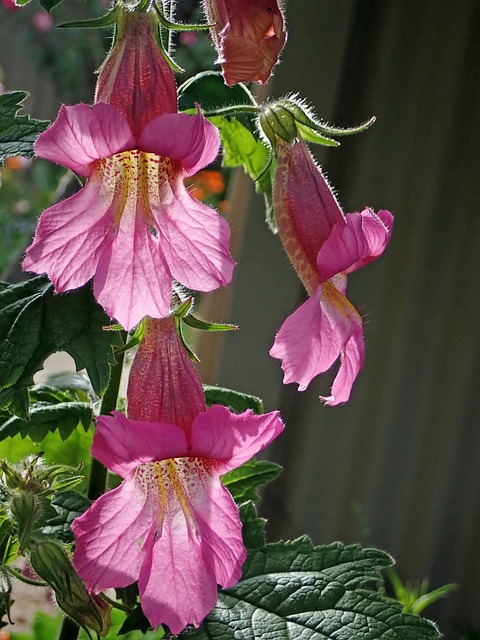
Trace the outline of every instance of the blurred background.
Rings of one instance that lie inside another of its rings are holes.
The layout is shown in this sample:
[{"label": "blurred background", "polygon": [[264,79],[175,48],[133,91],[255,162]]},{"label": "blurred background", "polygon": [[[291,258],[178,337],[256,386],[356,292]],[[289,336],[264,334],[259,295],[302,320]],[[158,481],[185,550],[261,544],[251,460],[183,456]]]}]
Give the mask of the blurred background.
[{"label": "blurred background", "polygon": [[[262,95],[278,96],[295,91],[312,103],[321,117],[338,126],[351,126],[376,114],[378,122],[366,133],[344,140],[340,149],[314,150],[346,211],[387,208],[395,214],[394,234],[384,257],[349,277],[349,298],[362,312],[366,325],[367,359],[347,406],[324,408],[317,396],[329,389],[328,375],[302,393],[283,385],[280,364],[267,356],[276,330],[302,299],[303,293],[277,238],[270,234],[264,221],[263,202],[240,171],[231,175],[227,195],[237,269],[233,286],[205,300],[202,313],[211,320],[236,322],[242,330],[225,336],[202,336],[198,346],[205,380],[261,396],[268,410],[279,408],[288,426],[284,436],[271,447],[269,457],[285,466],[285,472],[266,492],[263,508],[272,538],[291,538],[307,532],[317,544],[339,540],[380,546],[396,557],[398,573],[405,582],[428,578],[431,589],[456,581],[460,587],[428,610],[427,615],[438,621],[447,638],[480,638],[480,391],[480,200],[477,189],[480,178],[480,3],[476,0],[461,0],[453,5],[445,0],[290,0],[286,8],[289,36],[282,63]],[[12,12],[4,0],[0,10],[0,61],[5,89],[31,89],[27,111],[37,117],[54,118],[60,102],[91,101],[95,69],[101,61],[106,34],[100,32],[39,30],[33,21],[38,5]],[[18,212],[10,205],[23,199],[0,193],[0,222],[10,229],[21,219],[28,227],[59,180],[50,166],[39,175],[25,174],[25,189],[38,191],[37,211]],[[179,47],[180,63],[194,71],[209,65],[214,56],[200,35]],[[64,5],[89,15],[102,5],[69,2]],[[13,172],[33,171],[33,167],[7,167],[2,171],[4,188]],[[178,3],[188,18],[195,2]],[[5,263],[0,268],[7,280],[12,268]],[[19,251],[28,231],[20,232]]]}]

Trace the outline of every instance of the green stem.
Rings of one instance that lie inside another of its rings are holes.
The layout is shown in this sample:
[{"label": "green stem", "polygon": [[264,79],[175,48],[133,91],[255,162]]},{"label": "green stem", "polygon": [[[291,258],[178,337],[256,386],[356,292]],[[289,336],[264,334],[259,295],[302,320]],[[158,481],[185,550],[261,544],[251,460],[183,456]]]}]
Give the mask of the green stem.
[{"label": "green stem", "polygon": [[226,115],[238,113],[250,113],[257,114],[261,112],[261,108],[256,105],[233,105],[231,106],[224,107],[209,111],[203,111],[203,115],[206,117],[209,117],[221,115]]},{"label": "green stem", "polygon": [[[111,368],[109,384],[103,396],[100,407],[100,415],[107,415],[116,409],[119,389],[123,368],[124,356],[124,352],[118,353],[117,351],[115,364]],[[92,462],[89,480],[87,495],[89,499],[95,500],[105,492],[107,476],[107,469],[98,461],[92,458]],[[124,344],[126,340],[126,332],[120,332]]]}]

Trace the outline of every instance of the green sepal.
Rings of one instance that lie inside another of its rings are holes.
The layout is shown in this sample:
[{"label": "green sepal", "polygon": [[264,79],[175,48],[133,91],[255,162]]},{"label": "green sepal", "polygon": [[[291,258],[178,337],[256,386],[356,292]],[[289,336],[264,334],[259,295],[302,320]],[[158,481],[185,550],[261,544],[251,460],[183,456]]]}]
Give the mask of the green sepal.
[{"label": "green sepal", "polygon": [[104,15],[97,18],[93,18],[88,20],[74,21],[58,25],[58,28],[102,28],[111,26],[115,24],[118,18],[120,11],[119,4],[110,11]]},{"label": "green sepal", "polygon": [[[145,329],[146,323],[144,318],[137,326],[134,332],[124,346],[114,351],[114,357],[125,352],[132,348],[141,342],[145,333]],[[124,329],[120,325],[116,325],[121,328],[118,330],[123,331]]]},{"label": "green sepal", "polygon": [[184,337],[181,319],[179,317],[175,317],[175,322],[177,333],[181,342],[187,353],[192,361],[196,363],[200,362],[200,359],[198,357],[190,347]]},{"label": "green sepal", "polygon": [[201,320],[192,315],[186,315],[182,317],[183,322],[190,326],[190,327],[205,331],[222,332],[236,330],[238,330],[238,326],[233,324],[213,323]]},{"label": "green sepal", "polygon": [[176,31],[192,31],[205,30],[215,25],[201,24],[190,24],[176,23],[171,21],[166,18],[157,3],[153,1],[153,6],[157,14],[159,21],[163,27],[169,30]]},{"label": "green sepal", "polygon": [[297,129],[300,137],[308,142],[325,146],[337,147],[340,146],[340,142],[321,134],[314,130],[302,124],[297,123]]}]

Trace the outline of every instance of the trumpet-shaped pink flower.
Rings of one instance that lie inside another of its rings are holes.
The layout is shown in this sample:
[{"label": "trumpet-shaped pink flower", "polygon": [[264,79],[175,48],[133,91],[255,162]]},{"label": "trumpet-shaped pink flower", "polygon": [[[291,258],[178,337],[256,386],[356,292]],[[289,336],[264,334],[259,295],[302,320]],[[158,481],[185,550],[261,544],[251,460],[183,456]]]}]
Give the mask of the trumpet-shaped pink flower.
[{"label": "trumpet-shaped pink flower", "polygon": [[382,210],[376,214],[370,209],[344,215],[333,193],[303,141],[297,141],[294,146],[279,142],[279,154],[274,186],[275,213],[282,241],[291,261],[311,297],[283,322],[270,353],[273,357],[281,359],[285,383],[297,382],[301,391],[305,390],[314,377],[328,370],[339,357],[341,366],[334,380],[330,397],[321,397],[327,405],[337,405],[349,399],[353,384],[364,362],[363,322],[356,309],[345,296],[347,275],[381,255],[390,239],[393,217],[389,211]]},{"label": "trumpet-shaped pink flower", "polygon": [[214,210],[191,197],[184,186],[183,179],[201,169],[216,157],[219,146],[218,131],[200,115],[166,113],[150,121],[135,138],[124,116],[112,105],[99,103],[91,107],[87,105],[63,106],[55,122],[38,138],[35,148],[37,155],[69,168],[87,179],[85,186],[75,195],[47,209],[40,218],[35,237],[23,263],[24,270],[48,274],[58,293],[80,287],[93,277],[94,295],[107,312],[129,330],[145,316],[164,317],[169,311],[173,279],[194,290],[210,291],[230,282],[234,264],[229,252],[229,226]]},{"label": "trumpet-shaped pink flower", "polygon": [[130,11],[117,6],[117,18],[114,44],[99,71],[95,95],[95,102],[107,103],[117,108],[126,119],[134,136],[138,136],[148,123],[155,118],[166,113],[177,112],[177,92],[173,72],[158,45],[156,38],[159,27],[158,16],[153,9],[146,12]]},{"label": "trumpet-shaped pink flower", "polygon": [[[258,416],[249,411],[237,416],[221,405],[206,410],[199,376],[179,342],[173,319],[155,320],[148,318],[145,334],[132,368],[127,395],[129,418],[116,412],[111,416],[99,416],[91,453],[108,468],[125,479],[119,487],[101,496],[72,526],[77,541],[73,560],[75,567],[90,591],[97,592],[107,588],[127,586],[137,580],[142,608],[153,627],[166,623],[173,633],[178,633],[188,624],[198,625],[216,603],[217,583],[225,587],[233,586],[239,579],[245,555],[238,509],[221,482],[221,475],[245,462],[271,442],[284,428],[278,412]],[[155,396],[155,382],[157,386],[159,401]]]},{"label": "trumpet-shaped pink flower", "polygon": [[226,83],[230,85],[241,82],[255,81],[265,83],[269,78],[286,40],[286,32],[284,28],[284,19],[277,0],[203,0],[208,22],[213,25],[211,31],[218,54],[217,62],[221,65]]}]

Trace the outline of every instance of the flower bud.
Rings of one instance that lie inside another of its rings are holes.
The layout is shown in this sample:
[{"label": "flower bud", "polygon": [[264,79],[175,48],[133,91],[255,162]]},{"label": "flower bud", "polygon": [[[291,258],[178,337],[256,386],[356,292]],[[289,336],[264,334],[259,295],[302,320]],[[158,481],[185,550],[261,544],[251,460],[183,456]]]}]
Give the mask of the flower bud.
[{"label": "flower bud", "polygon": [[359,133],[367,129],[376,119],[372,118],[357,127],[345,128],[332,127],[321,121],[307,104],[295,94],[266,104],[263,108],[258,120],[258,125],[260,132],[276,153],[278,139],[293,145],[296,140],[301,139],[326,146],[336,146],[340,144],[331,136],[344,136]]},{"label": "flower bud", "polygon": [[38,497],[32,493],[27,492],[14,492],[10,499],[9,506],[18,528],[19,550],[22,551],[28,546],[35,523],[41,512]]},{"label": "flower bud", "polygon": [[77,574],[67,554],[60,544],[49,539],[40,541],[36,543],[30,555],[30,562],[33,568],[40,577],[51,586],[54,591],[58,606],[82,627],[91,629],[100,635],[106,635],[110,626],[110,607],[99,598],[88,593],[83,583]]},{"label": "flower bud", "polygon": [[226,83],[230,85],[240,82],[254,81],[264,83],[269,79],[272,69],[277,62],[287,36],[284,26],[284,18],[276,0],[203,0],[204,7],[208,21],[211,25],[211,35],[218,54],[217,62],[221,65]]}]

